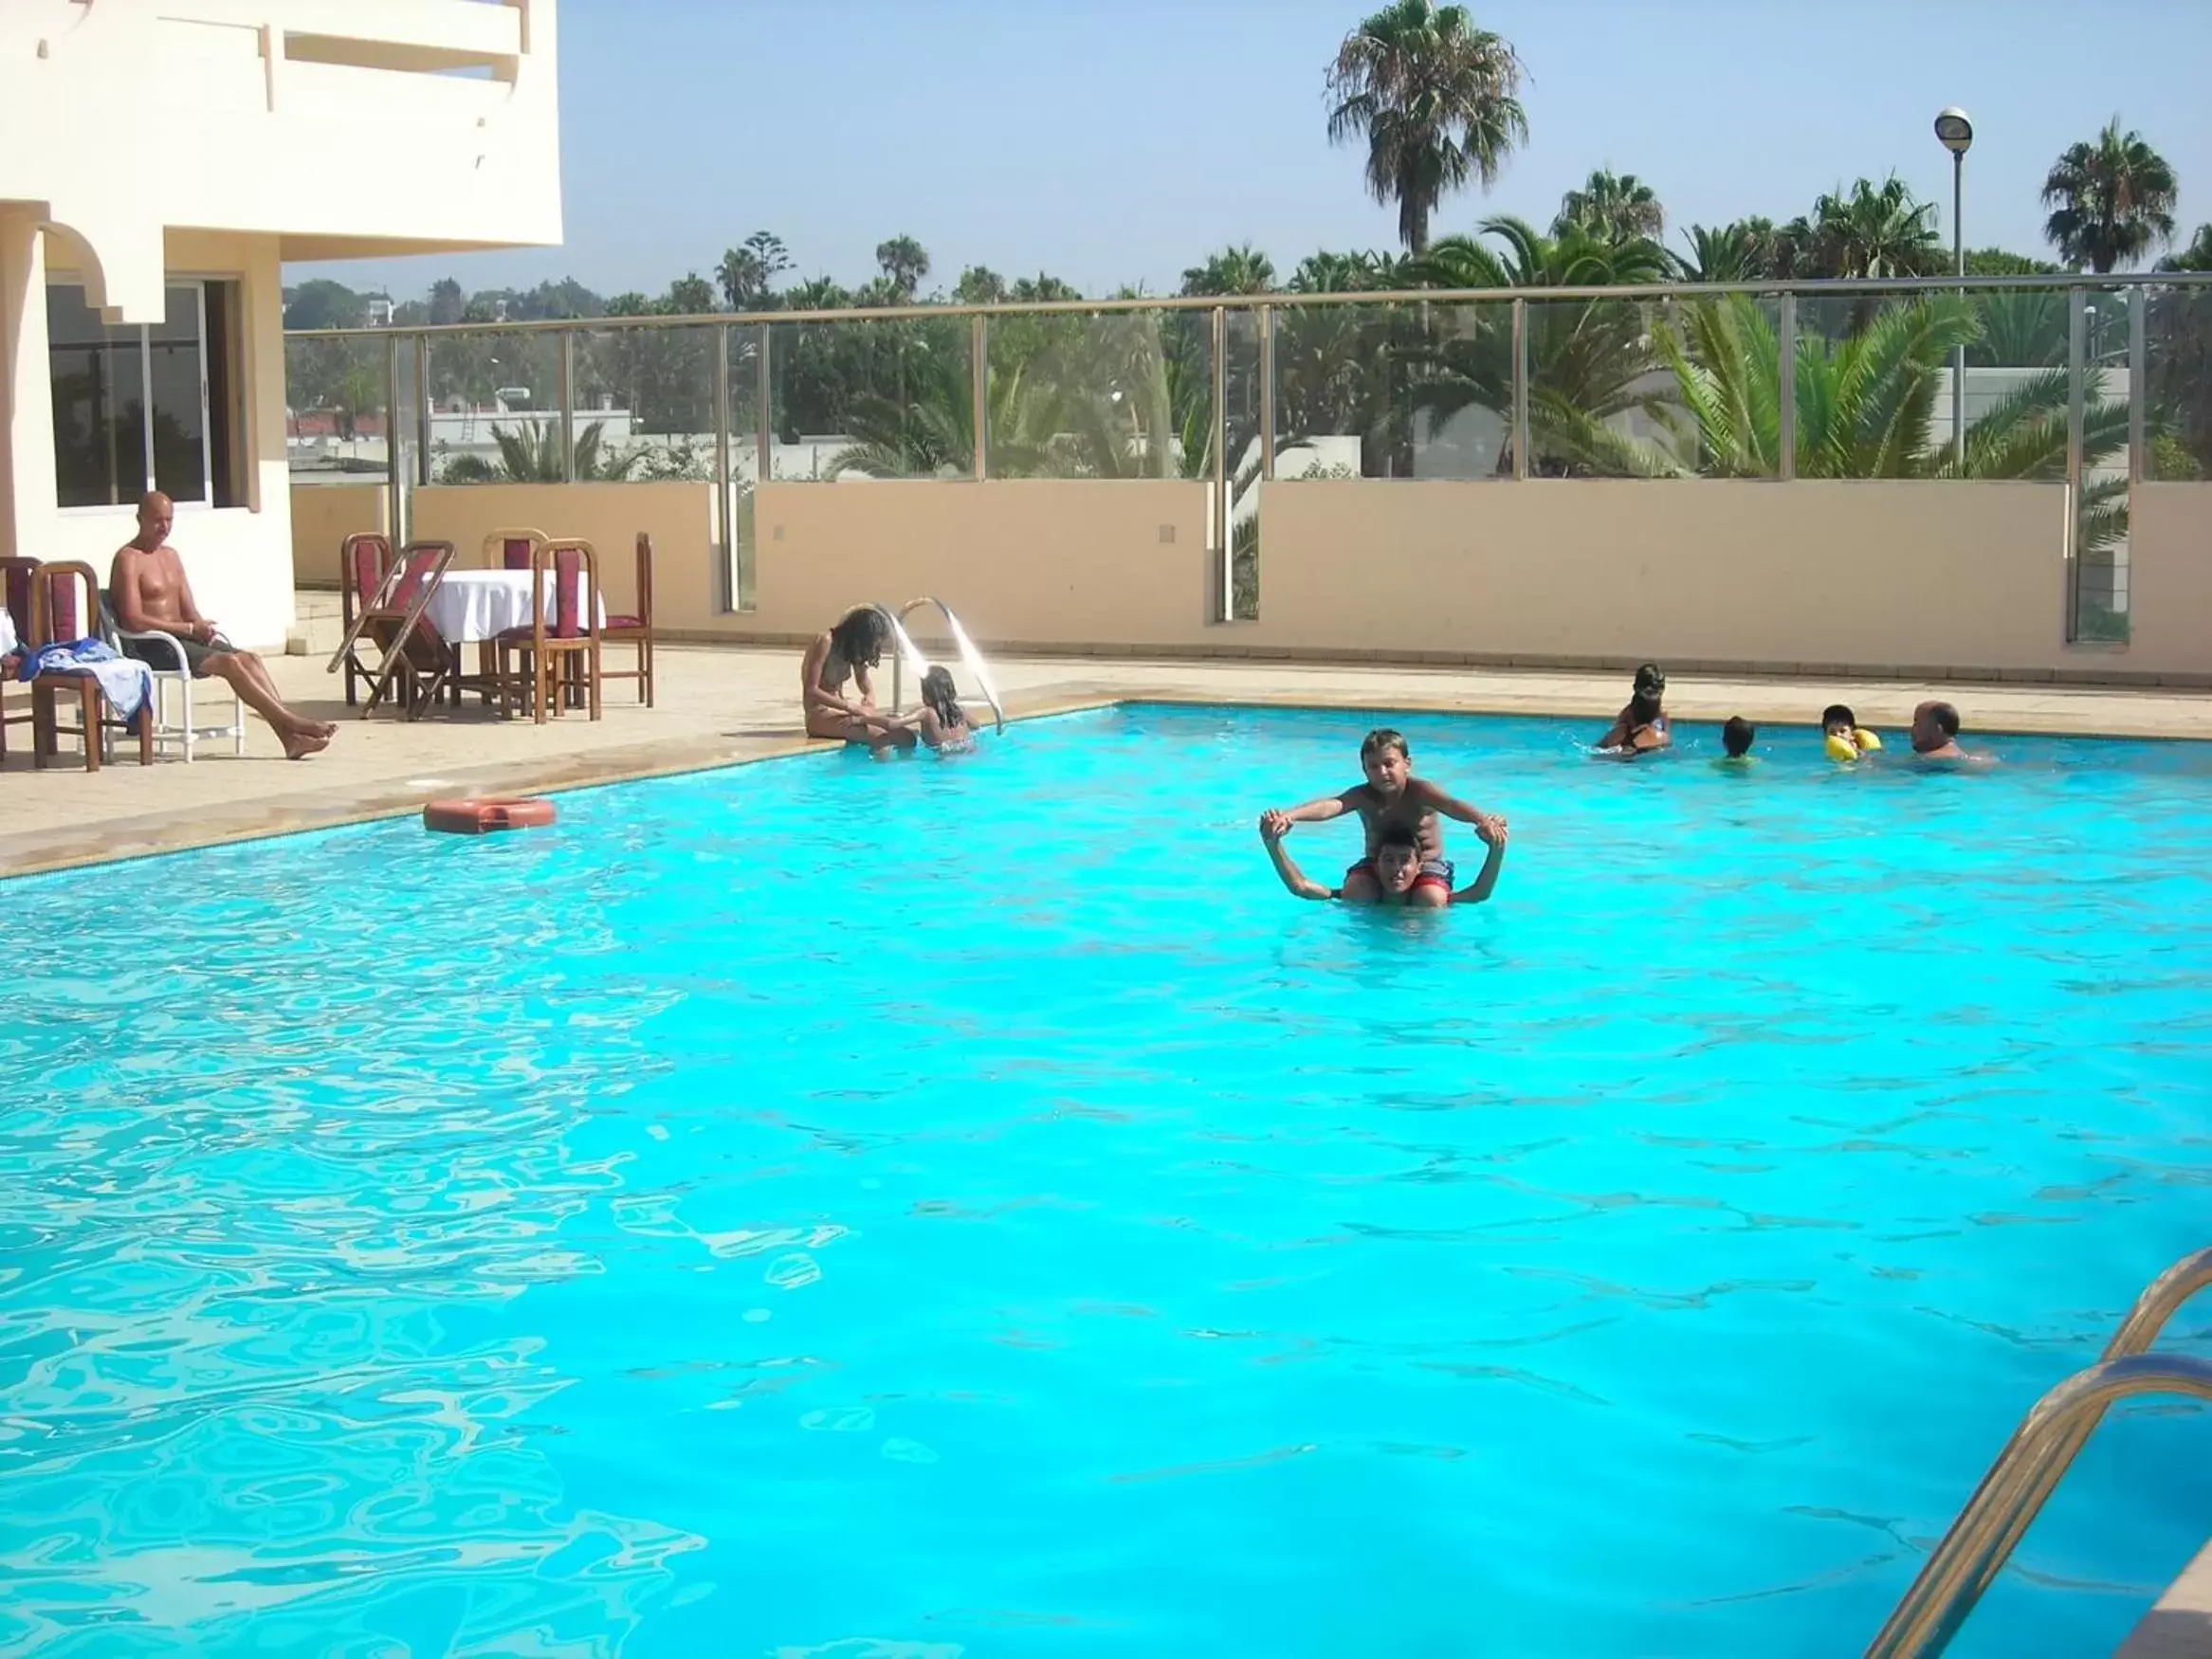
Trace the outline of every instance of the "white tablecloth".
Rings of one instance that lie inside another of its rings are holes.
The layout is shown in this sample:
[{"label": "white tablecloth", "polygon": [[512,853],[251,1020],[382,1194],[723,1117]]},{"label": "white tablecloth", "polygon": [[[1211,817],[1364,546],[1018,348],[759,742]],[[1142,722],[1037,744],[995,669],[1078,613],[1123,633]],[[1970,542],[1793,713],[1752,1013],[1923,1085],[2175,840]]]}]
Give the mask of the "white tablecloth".
[{"label": "white tablecloth", "polygon": [[[430,598],[425,615],[449,643],[488,642],[509,628],[529,628],[533,573],[500,570],[448,571]],[[544,583],[545,618],[550,625],[555,615],[557,582],[549,572]],[[604,600],[597,600],[599,622],[605,625]]]},{"label": "white tablecloth", "polygon": [[4,606],[0,606],[0,655],[4,655],[13,650],[18,643],[14,630],[11,615]]}]

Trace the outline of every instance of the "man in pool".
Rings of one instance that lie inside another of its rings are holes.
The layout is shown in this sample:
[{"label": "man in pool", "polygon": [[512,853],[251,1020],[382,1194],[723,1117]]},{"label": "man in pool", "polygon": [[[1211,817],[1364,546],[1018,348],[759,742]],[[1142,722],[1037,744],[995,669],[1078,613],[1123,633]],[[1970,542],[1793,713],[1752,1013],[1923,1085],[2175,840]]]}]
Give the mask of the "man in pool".
[{"label": "man in pool", "polygon": [[1501,870],[1507,840],[1507,827],[1499,821],[1489,840],[1487,857],[1474,884],[1456,892],[1426,876],[1414,830],[1401,823],[1389,824],[1380,832],[1370,864],[1375,873],[1372,894],[1364,884],[1356,894],[1349,882],[1344,888],[1330,889],[1306,877],[1285,848],[1281,831],[1271,824],[1278,814],[1269,813],[1261,818],[1260,832],[1276,872],[1288,891],[1302,899],[1417,909],[1436,909],[1455,904],[1483,902],[1490,897]]},{"label": "man in pool", "polygon": [[1962,728],[1960,717],[1955,707],[1947,702],[1929,701],[1918,704],[1914,710],[1910,730],[1910,742],[1916,759],[1926,762],[1976,765],[1992,764],[1991,757],[1968,753],[1956,740]]},{"label": "man in pool", "polygon": [[1350,811],[1360,813],[1364,830],[1364,857],[1346,870],[1342,895],[1349,902],[1376,902],[1383,891],[1374,862],[1383,830],[1394,825],[1411,830],[1419,857],[1418,883],[1448,898],[1455,873],[1453,862],[1444,856],[1440,817],[1472,825],[1484,842],[1493,845],[1505,835],[1506,820],[1482,811],[1410,774],[1410,745],[1398,731],[1385,728],[1369,732],[1360,751],[1365,781],[1344,792],[1286,810],[1272,810],[1262,815],[1263,831],[1278,839],[1298,823],[1329,821]]}]

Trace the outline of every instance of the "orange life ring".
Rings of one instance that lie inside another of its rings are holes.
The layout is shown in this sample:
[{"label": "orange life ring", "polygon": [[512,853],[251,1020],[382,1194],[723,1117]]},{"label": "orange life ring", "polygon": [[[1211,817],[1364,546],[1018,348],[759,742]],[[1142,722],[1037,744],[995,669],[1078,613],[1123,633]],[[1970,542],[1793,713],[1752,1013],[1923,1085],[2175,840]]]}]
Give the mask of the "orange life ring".
[{"label": "orange life ring", "polygon": [[556,821],[556,808],[548,801],[527,798],[470,799],[433,801],[423,808],[423,826],[430,831],[474,835],[512,830],[548,827]]}]

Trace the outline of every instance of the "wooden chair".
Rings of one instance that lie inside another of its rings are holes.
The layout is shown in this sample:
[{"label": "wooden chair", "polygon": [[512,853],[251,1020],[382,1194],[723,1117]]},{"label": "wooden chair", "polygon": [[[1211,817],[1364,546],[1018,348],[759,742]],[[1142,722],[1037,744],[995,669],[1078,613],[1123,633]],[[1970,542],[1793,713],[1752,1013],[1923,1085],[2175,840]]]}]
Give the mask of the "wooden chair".
[{"label": "wooden chair", "polygon": [[548,544],[550,539],[544,532],[529,527],[493,529],[484,538],[482,552],[482,568],[525,571],[530,570],[537,550]]},{"label": "wooden chair", "polygon": [[635,668],[601,671],[604,679],[638,682],[640,702],[649,708],[654,705],[654,650],[652,611],[652,545],[649,534],[642,531],[636,536],[636,582],[634,613],[610,614],[601,627],[602,642],[611,645],[633,645],[637,653]]},{"label": "wooden chair", "polygon": [[[356,617],[375,601],[385,579],[397,561],[390,538],[378,533],[358,533],[347,536],[341,543],[339,568],[343,627],[349,636],[353,632]],[[357,686],[366,677],[349,656],[343,665],[345,702],[349,707],[356,705]]]},{"label": "wooden chair", "polygon": [[42,637],[42,620],[38,611],[35,577],[41,562],[31,557],[0,557],[0,606],[4,606],[18,648],[0,657],[0,763],[5,761],[7,730],[9,725],[33,723],[33,714],[27,703],[13,714],[8,712],[8,689],[16,684],[15,674],[22,653],[32,647],[29,643]]},{"label": "wooden chair", "polygon": [[[532,563],[532,624],[504,630],[497,640],[496,684],[503,715],[522,699],[526,685],[537,724],[559,712],[556,695],[561,687],[564,667],[581,675],[588,693],[589,720],[598,720],[602,714],[600,595],[595,553],[590,542],[577,538],[556,538],[534,552]],[[546,582],[550,574],[554,582],[552,616],[547,615]]]},{"label": "wooden chair", "polygon": [[[34,766],[43,767],[58,754],[58,738],[64,734],[82,738],[86,772],[99,771],[107,736],[117,730],[134,730],[138,737],[140,765],[153,764],[155,707],[151,684],[137,715],[128,722],[114,714],[97,679],[89,673],[42,674],[31,681]],[[55,643],[72,643],[97,634],[100,625],[101,586],[95,570],[81,561],[57,561],[40,564],[33,578],[34,606],[41,619],[30,643],[35,647]],[[60,703],[66,698],[78,702],[79,724],[67,727],[60,723]]]},{"label": "wooden chair", "polygon": [[[455,556],[454,545],[446,541],[418,541],[404,548],[369,606],[358,616],[330,665],[335,670],[349,659],[372,687],[361,711],[364,720],[394,690],[407,719],[415,719],[433,702],[461,667],[457,648],[448,642],[426,614],[429,602]],[[378,654],[374,665],[360,658],[362,645],[374,645]]]}]

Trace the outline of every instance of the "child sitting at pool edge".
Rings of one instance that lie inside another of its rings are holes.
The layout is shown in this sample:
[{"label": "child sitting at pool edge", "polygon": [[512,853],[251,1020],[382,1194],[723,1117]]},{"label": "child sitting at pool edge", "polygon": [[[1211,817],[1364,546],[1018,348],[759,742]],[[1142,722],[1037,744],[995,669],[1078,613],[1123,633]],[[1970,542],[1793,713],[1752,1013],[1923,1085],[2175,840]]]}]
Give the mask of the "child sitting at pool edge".
[{"label": "child sitting at pool edge", "polygon": [[1427,878],[1414,830],[1402,823],[1387,824],[1380,833],[1371,864],[1375,873],[1375,896],[1356,895],[1349,884],[1339,889],[1327,888],[1305,876],[1282,844],[1282,832],[1271,824],[1278,814],[1271,813],[1262,816],[1260,833],[1277,873],[1288,891],[1302,899],[1418,909],[1440,909],[1451,905],[1484,902],[1491,896],[1502,866],[1508,832],[1502,821],[1496,824],[1482,868],[1472,885],[1455,892]]},{"label": "child sitting at pool edge", "polygon": [[1369,732],[1359,752],[1365,781],[1344,792],[1286,810],[1272,810],[1262,815],[1262,829],[1271,845],[1298,823],[1329,821],[1350,811],[1360,813],[1364,830],[1363,858],[1347,868],[1341,895],[1349,902],[1376,902],[1383,890],[1375,862],[1383,830],[1395,825],[1410,830],[1420,861],[1415,885],[1435,889],[1438,903],[1451,896],[1455,866],[1444,854],[1440,817],[1472,825],[1480,838],[1494,848],[1504,836],[1506,821],[1457,799],[1411,774],[1409,744],[1396,729],[1381,728]]}]

